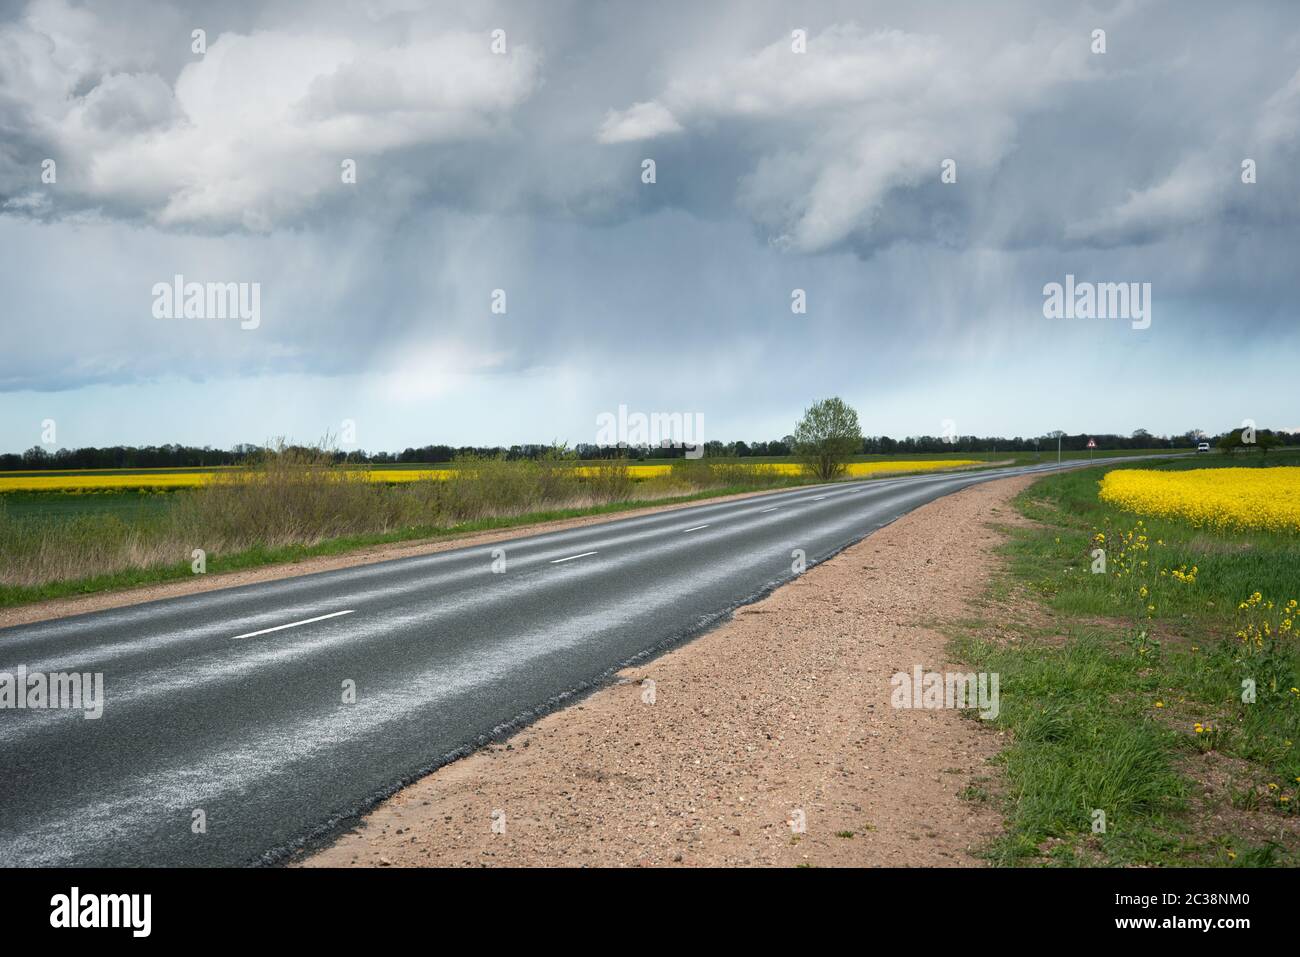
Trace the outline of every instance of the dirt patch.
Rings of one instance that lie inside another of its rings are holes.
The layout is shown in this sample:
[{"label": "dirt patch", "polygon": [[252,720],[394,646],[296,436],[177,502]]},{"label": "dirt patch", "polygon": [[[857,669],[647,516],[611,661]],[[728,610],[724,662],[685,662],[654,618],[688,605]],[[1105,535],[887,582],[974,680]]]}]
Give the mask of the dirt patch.
[{"label": "dirt patch", "polygon": [[341,555],[316,557],[248,570],[200,576],[189,579],[70,598],[52,600],[0,609],[0,628],[13,626],[221,589],[450,550],[552,531],[556,531],[659,512],[742,499],[772,493],[764,490],[667,505],[649,506],[616,513],[606,513],[569,519],[515,526],[486,532],[473,532],[362,548]]},{"label": "dirt patch", "polygon": [[[738,614],[731,622],[645,665],[621,673],[618,682],[492,746],[425,777],[377,807],[356,830],[302,863],[307,866],[792,865],[972,866],[983,863],[974,852],[1001,831],[996,810],[961,797],[969,786],[980,791],[1000,739],[976,720],[953,711],[900,710],[890,705],[890,676],[919,664],[927,670],[959,670],[945,659],[942,621],[961,616],[986,587],[1003,534],[992,525],[1016,521],[1008,501],[1032,480],[1023,477],[987,483],[944,497],[905,516]],[[807,829],[796,834],[790,823],[801,818]]]},{"label": "dirt patch", "polygon": [[[1219,843],[1225,848],[1273,844],[1286,853],[1295,854],[1300,845],[1300,816],[1282,813],[1275,805],[1277,800],[1267,787],[1268,776],[1248,762],[1212,751],[1188,757],[1182,764],[1182,769],[1194,783],[1189,799],[1197,810],[1192,816],[1194,834],[1206,844]],[[1231,835],[1233,839],[1225,841],[1221,835]]]}]

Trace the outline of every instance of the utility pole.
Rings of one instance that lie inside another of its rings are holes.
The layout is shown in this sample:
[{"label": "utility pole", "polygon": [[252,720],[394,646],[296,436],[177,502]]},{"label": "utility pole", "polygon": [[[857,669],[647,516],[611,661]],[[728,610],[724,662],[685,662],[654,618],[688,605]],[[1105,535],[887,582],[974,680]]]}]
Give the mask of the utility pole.
[{"label": "utility pole", "polygon": [[1058,429],[1058,468],[1061,464],[1061,447],[1062,433],[1061,434]]}]

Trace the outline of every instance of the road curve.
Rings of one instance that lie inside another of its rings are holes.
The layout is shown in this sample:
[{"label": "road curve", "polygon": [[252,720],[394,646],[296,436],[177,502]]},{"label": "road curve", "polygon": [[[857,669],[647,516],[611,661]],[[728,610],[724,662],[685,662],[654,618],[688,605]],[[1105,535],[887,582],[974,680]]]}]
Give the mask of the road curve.
[{"label": "road curve", "polygon": [[[87,720],[79,710],[0,709],[0,864],[101,866],[240,865],[271,862],[332,832],[396,788],[607,679],[617,669],[709,628],[735,609],[794,577],[792,551],[803,550],[809,568],[919,505],[978,482],[1057,469],[1053,465],[839,483],[644,515],[490,544],[186,596],[0,630],[0,671],[103,673],[106,697],[102,718]],[[355,703],[343,703],[347,682],[355,683]]]}]

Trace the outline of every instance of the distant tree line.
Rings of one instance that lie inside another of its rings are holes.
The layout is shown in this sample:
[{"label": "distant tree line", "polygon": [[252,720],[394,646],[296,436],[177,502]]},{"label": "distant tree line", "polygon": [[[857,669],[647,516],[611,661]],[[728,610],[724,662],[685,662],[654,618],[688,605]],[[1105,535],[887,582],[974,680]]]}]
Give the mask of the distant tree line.
[{"label": "distant tree line", "polygon": [[[240,443],[229,450],[171,444],[156,446],[119,446],[53,450],[36,446],[20,454],[0,454],[0,471],[93,469],[205,467],[240,464],[262,451],[264,446]],[[888,436],[866,436],[861,441],[860,454],[904,454],[954,452],[1055,452],[1058,433],[1035,437],[917,436],[896,439]],[[433,445],[407,448],[399,452],[334,451],[336,462],[363,464],[446,463],[465,455],[504,456],[510,459],[536,459],[556,451],[554,443],[483,447]],[[1229,451],[1234,448],[1251,449],[1251,443],[1242,443],[1242,429],[1214,436],[1194,430],[1176,436],[1156,436],[1142,428],[1126,436],[1098,433],[1059,436],[1063,451],[1084,451],[1091,437],[1099,450],[1154,450],[1192,447],[1202,440]],[[788,457],[795,453],[795,436],[789,435],[770,441],[704,442],[704,454],[711,457]],[[568,451],[583,459],[624,458],[635,460],[684,457],[684,447],[604,447],[581,443]],[[1299,432],[1259,430],[1255,445],[1271,447],[1300,445]]]}]

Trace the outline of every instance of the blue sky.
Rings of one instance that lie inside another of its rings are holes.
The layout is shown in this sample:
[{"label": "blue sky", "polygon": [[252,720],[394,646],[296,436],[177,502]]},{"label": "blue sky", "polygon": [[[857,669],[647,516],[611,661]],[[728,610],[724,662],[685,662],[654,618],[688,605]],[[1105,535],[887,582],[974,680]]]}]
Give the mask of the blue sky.
[{"label": "blue sky", "polygon": [[[837,393],[857,407],[868,434],[938,434],[950,418],[962,434],[1227,430],[1249,417],[1264,427],[1300,428],[1296,380],[1300,187],[1300,16],[1289,3],[899,4],[549,4],[362,2],[201,5],[107,1],[89,6],[49,1],[7,6],[0,22],[0,257],[6,349],[0,356],[0,450],[28,449],[53,418],[59,446],[312,440],[354,421],[361,448],[594,440],[597,415],[618,408],[703,414],[706,438],[779,438],[811,400]],[[1125,319],[1045,319],[1043,287],[1071,275],[1090,283],[1151,283],[1152,326],[1136,331]],[[179,273],[191,281],[259,284],[260,323],[153,316],[153,287]],[[790,311],[793,289],[806,291],[807,313]],[[655,183],[642,182],[643,160],[655,160]],[[1243,160],[1254,160],[1256,182],[1242,183]],[[346,159],[356,161],[355,184],[339,175]],[[940,180],[946,159],[956,162],[956,182]],[[496,289],[505,291],[505,314],[490,310]]]}]

